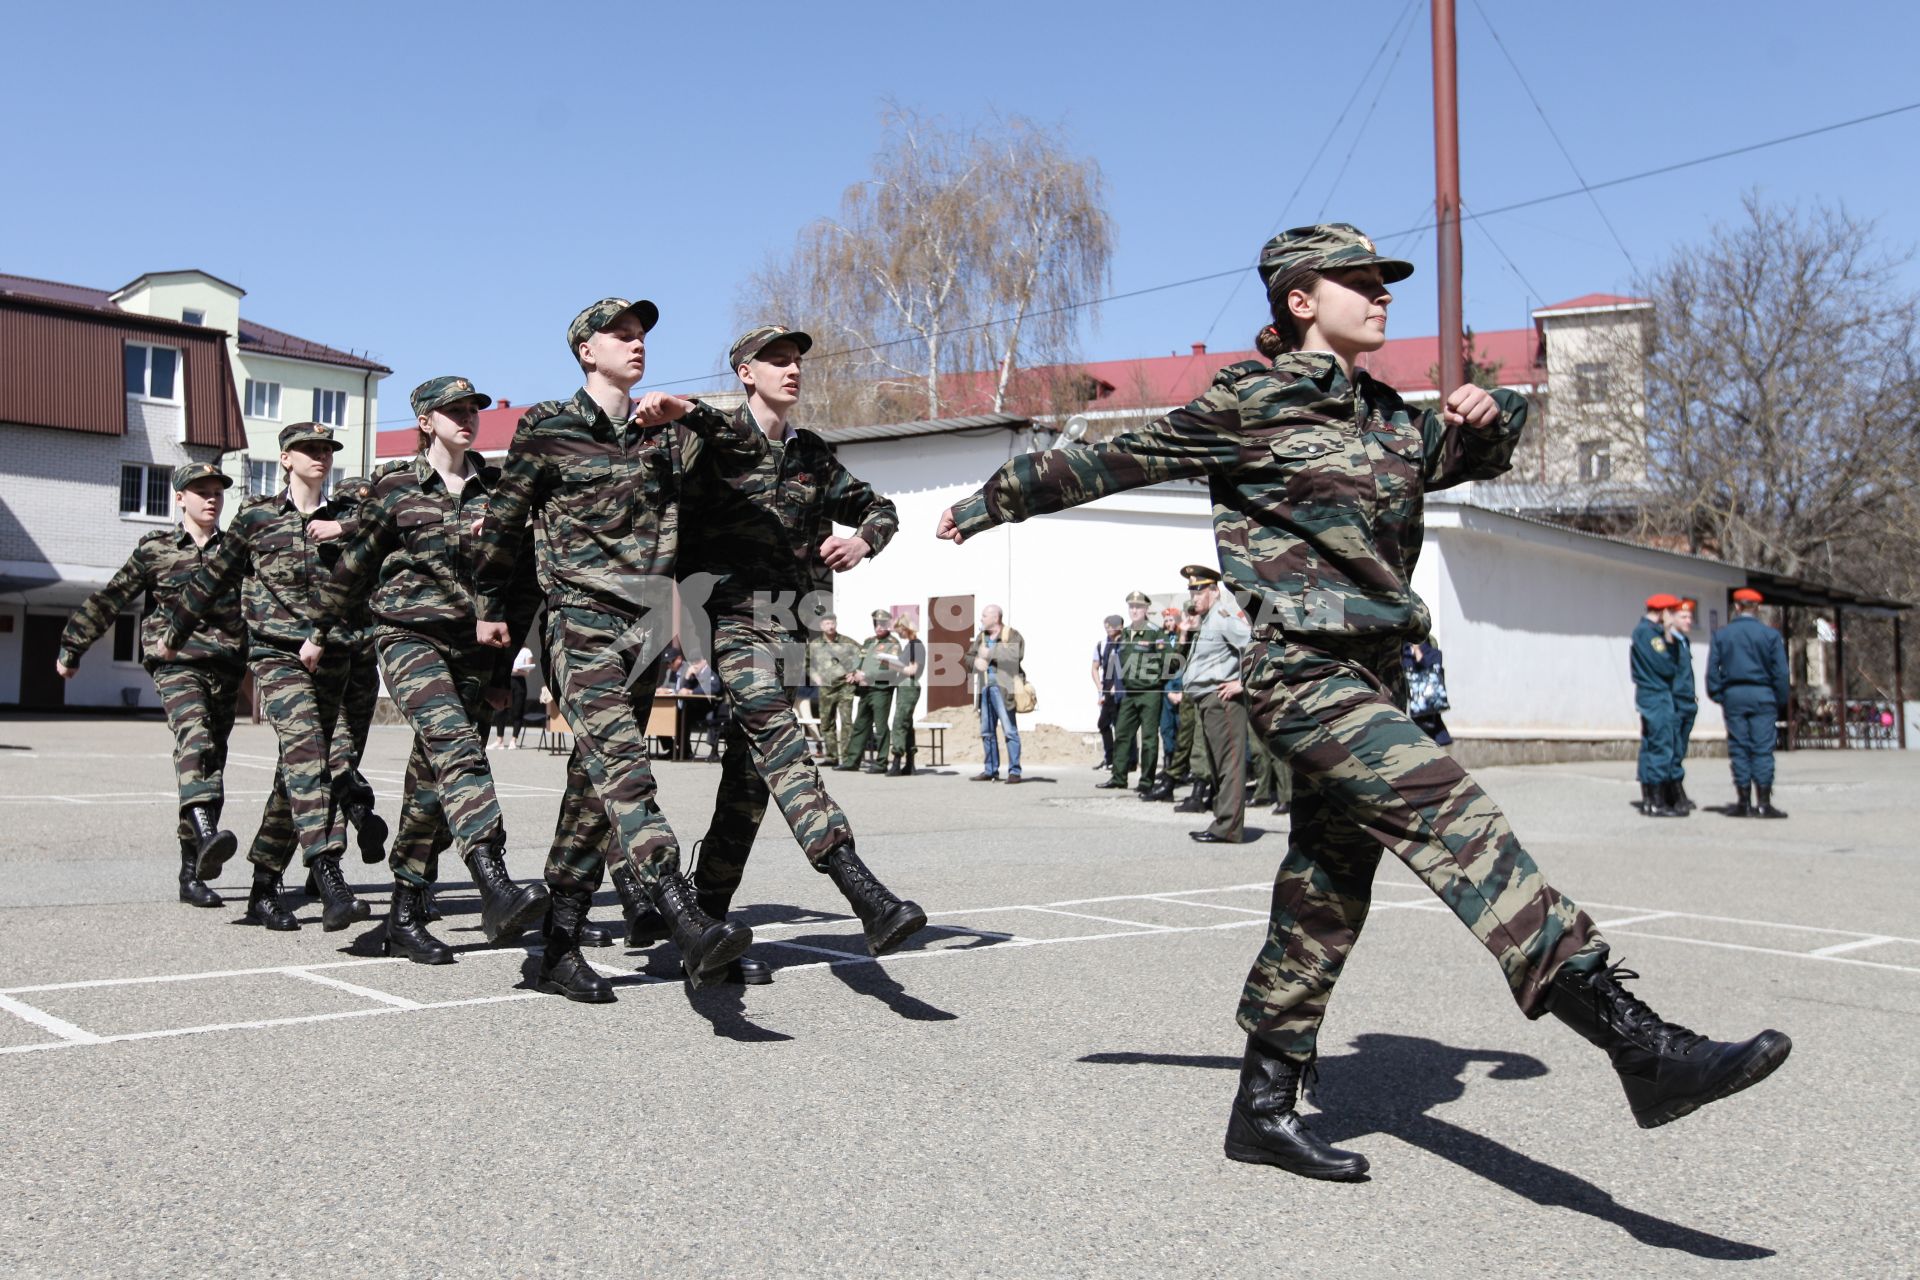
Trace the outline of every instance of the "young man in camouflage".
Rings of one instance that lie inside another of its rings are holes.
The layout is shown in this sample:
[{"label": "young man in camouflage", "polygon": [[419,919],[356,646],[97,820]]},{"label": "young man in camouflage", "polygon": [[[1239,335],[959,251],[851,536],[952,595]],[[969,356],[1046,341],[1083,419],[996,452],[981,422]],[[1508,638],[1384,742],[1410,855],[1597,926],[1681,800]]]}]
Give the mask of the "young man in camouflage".
[{"label": "young man in camouflage", "polygon": [[1165,685],[1173,653],[1166,633],[1149,620],[1150,598],[1138,590],[1127,595],[1128,621],[1116,642],[1121,700],[1115,721],[1115,744],[1110,778],[1095,785],[1100,789],[1126,789],[1138,744],[1140,776],[1139,791],[1144,795],[1152,789],[1159,753],[1159,728]]},{"label": "young man in camouflage", "polygon": [[[688,476],[687,505],[699,518],[691,523],[681,553],[680,576],[712,575],[717,581],[706,601],[714,668],[724,685],[730,706],[719,792],[692,880],[702,909],[718,919],[729,909],[771,795],[813,868],[831,877],[861,920],[871,955],[888,953],[926,923],[923,910],[887,891],[860,860],[846,815],[827,793],[793,710],[793,689],[804,681],[806,623],[830,597],[833,573],[848,571],[885,547],[898,527],[894,505],[848,471],[818,435],[787,422],[800,394],[801,359],[812,344],[807,334],[765,324],[737,338],[727,355],[749,396],[732,417],[737,430],[762,435],[767,451],[749,467],[731,470],[709,459]],[[769,968],[744,958],[725,971],[727,981],[761,983],[772,980]],[[629,942],[641,946],[660,933],[656,918],[641,912],[631,921]],[[847,538],[834,533],[835,523],[857,530]]]},{"label": "young man in camouflage", "polygon": [[[249,856],[256,867],[245,920],[276,930],[296,930],[298,923],[279,901],[281,877],[295,847],[316,879],[323,905],[323,927],[332,932],[369,917],[371,909],[352,894],[339,865],[345,847],[333,779],[343,763],[331,757],[332,740],[347,675],[347,654],[331,654],[311,672],[297,654],[308,633],[313,593],[326,574],[322,544],[354,531],[355,503],[325,496],[326,479],[340,444],[326,425],[306,421],[283,428],[279,437],[286,490],[244,502],[213,554],[165,610],[160,630],[160,655],[169,661],[213,603],[236,586],[241,588],[249,639],[248,665],[280,744],[280,759],[262,825]],[[204,879],[216,874],[224,858],[205,856],[198,867]],[[291,844],[273,833],[290,819],[296,838]]]},{"label": "young man in camouflage", "polygon": [[1505,472],[1528,410],[1519,395],[1464,386],[1449,393],[1440,412],[1411,410],[1393,390],[1354,368],[1354,358],[1385,343],[1388,284],[1411,273],[1411,264],[1384,258],[1350,225],[1292,229],[1267,243],[1258,267],[1275,320],[1258,338],[1269,363],[1250,361],[1224,369],[1200,399],[1143,428],[1092,448],[1017,457],[941,518],[938,535],[957,542],[995,527],[1137,487],[1188,477],[1209,482],[1222,576],[1255,622],[1242,670],[1252,723],[1302,781],[1286,858],[1276,879],[1269,934],[1242,993],[1239,1022],[1249,1038],[1226,1140],[1227,1155],[1329,1180],[1364,1177],[1365,1157],[1331,1148],[1306,1129],[1295,1108],[1302,1071],[1312,1062],[1329,996],[1366,916],[1376,864],[1391,851],[1426,882],[1495,957],[1523,1014],[1552,1014],[1608,1053],[1640,1125],[1658,1126],[1759,1081],[1786,1059],[1791,1041],[1773,1030],[1738,1044],[1711,1041],[1661,1019],[1623,985],[1635,975],[1615,963],[1589,916],[1549,885],[1490,798],[1405,715],[1401,643],[1427,635],[1428,611],[1411,589],[1425,491]]},{"label": "young man in camouflage", "polygon": [[[890,733],[890,707],[901,651],[900,641],[891,634],[892,615],[887,609],[876,609],[871,616],[874,635],[860,645],[860,661],[853,671],[857,711],[837,768],[846,772],[861,769],[863,756],[870,740],[876,744],[879,756],[885,757]],[[869,772],[882,772],[882,765],[865,766]]]},{"label": "young man in camouflage", "polygon": [[211,463],[196,463],[174,469],[172,483],[184,519],[178,529],[156,530],[144,535],[123,567],[71,617],[62,634],[55,670],[64,680],[73,677],[85,653],[142,594],[148,599],[140,637],[143,664],[154,682],[175,740],[174,759],[179,795],[179,900],[197,907],[220,907],[223,899],[205,884],[198,866],[203,858],[216,867],[236,851],[236,836],[218,827],[223,805],[223,771],[247,647],[238,589],[231,586],[194,617],[193,627],[171,661],[158,656],[163,611],[218,548],[223,537],[218,525],[225,491],[233,482]]},{"label": "young man in camouflage", "polygon": [[[681,498],[687,475],[708,451],[724,454],[729,467],[750,465],[766,453],[766,440],[706,406],[654,391],[634,403],[629,394],[644,372],[646,335],[659,317],[654,303],[608,297],[583,309],[568,326],[567,345],[585,375],[585,385],[568,400],[539,403],[523,415],[488,507],[475,592],[478,640],[511,653],[518,642],[507,619],[514,578],[528,524],[545,615],[546,672],[553,698],[575,736],[568,793],[587,780],[609,817],[615,840],[640,892],[651,898],[681,950],[692,985],[703,985],[725,970],[752,942],[749,928],[707,916],[680,867],[677,840],[657,806],[645,732],[660,654],[672,635],[673,573],[681,541]],[[614,993],[579,953],[580,930],[606,862],[598,842],[577,846],[578,861],[549,860],[550,902],[540,980],[543,987],[585,1002],[608,1002]]]},{"label": "young man in camouflage", "polygon": [[844,736],[851,733],[857,687],[850,677],[859,664],[860,645],[838,631],[836,614],[828,613],[818,618],[818,631],[808,643],[808,674],[816,689],[822,752],[830,766],[838,766]]}]

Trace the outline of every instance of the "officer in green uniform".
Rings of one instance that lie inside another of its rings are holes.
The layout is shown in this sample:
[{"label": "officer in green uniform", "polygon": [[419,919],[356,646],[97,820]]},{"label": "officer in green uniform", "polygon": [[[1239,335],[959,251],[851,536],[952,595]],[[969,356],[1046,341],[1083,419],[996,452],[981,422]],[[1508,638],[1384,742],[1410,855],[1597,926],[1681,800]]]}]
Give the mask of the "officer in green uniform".
[{"label": "officer in green uniform", "polygon": [[174,759],[179,797],[179,900],[197,907],[218,907],[224,900],[205,884],[197,867],[203,857],[214,866],[232,856],[238,845],[233,832],[218,828],[223,802],[223,771],[246,654],[246,634],[238,588],[228,587],[198,616],[174,660],[164,661],[156,654],[164,610],[219,547],[223,536],[218,526],[225,491],[233,482],[210,462],[176,467],[171,481],[184,518],[180,528],[146,533],[121,569],[72,616],[62,634],[56,669],[61,678],[73,677],[85,653],[143,593],[148,599],[141,631],[142,662],[154,682],[175,741]]},{"label": "officer in green uniform", "polygon": [[[854,682],[858,690],[858,711],[839,765],[842,770],[861,769],[861,760],[870,739],[876,744],[879,754],[885,755],[890,729],[889,711],[900,664],[901,644],[891,633],[892,617],[888,610],[877,609],[870,615],[875,635],[861,645],[859,663],[855,671]],[[877,763],[866,767],[867,772],[881,773],[883,767]]]},{"label": "officer in green uniform", "polygon": [[926,663],[926,647],[917,637],[913,623],[904,617],[896,622],[894,629],[900,640],[900,660],[894,692],[888,776],[912,776],[915,771],[915,748],[914,723],[920,692],[920,679]]},{"label": "officer in green uniform", "polygon": [[1410,587],[1422,540],[1423,492],[1505,472],[1527,416],[1523,397],[1466,385],[1448,393],[1437,410],[1416,410],[1354,363],[1386,342],[1387,285],[1412,273],[1411,264],[1383,257],[1355,227],[1337,224],[1291,229],[1266,244],[1258,265],[1274,321],[1256,339],[1265,358],[1224,368],[1201,398],[1144,427],[1088,448],[1017,456],[939,520],[938,535],[958,543],[1010,522],[1096,500],[1113,492],[1185,478],[1209,483],[1222,579],[1253,615],[1253,636],[1242,671],[1252,724],[1310,790],[1297,794],[1287,856],[1276,879],[1268,936],[1242,994],[1239,1022],[1249,1039],[1226,1136],[1227,1155],[1327,1180],[1364,1177],[1365,1157],[1333,1149],[1310,1132],[1296,1111],[1301,1074],[1314,1057],[1327,1002],[1366,916],[1381,854],[1401,857],[1493,955],[1523,1014],[1552,1014],[1608,1053],[1640,1125],[1661,1125],[1759,1081],[1786,1059],[1791,1041],[1771,1030],[1740,1044],[1712,1042],[1664,1021],[1630,992],[1591,919],[1548,883],[1489,796],[1405,714],[1401,645],[1428,634],[1428,611]]},{"label": "officer in green uniform", "polygon": [[1159,751],[1159,727],[1169,658],[1173,650],[1165,632],[1148,621],[1149,596],[1137,590],[1127,596],[1129,619],[1117,641],[1121,703],[1115,722],[1115,747],[1111,777],[1095,785],[1099,789],[1125,789],[1133,766],[1137,744],[1140,761],[1140,790],[1144,793],[1152,788]]},{"label": "officer in green uniform", "polygon": [[1778,720],[1790,697],[1789,667],[1786,646],[1779,632],[1758,619],[1758,610],[1764,599],[1759,591],[1744,587],[1732,592],[1735,615],[1712,639],[1707,669],[1707,696],[1721,705],[1727,728],[1729,761],[1737,800],[1726,812],[1735,817],[1785,818],[1789,815],[1773,806],[1772,792],[1775,779],[1774,752]]},{"label": "officer in green uniform", "polygon": [[1642,793],[1641,812],[1648,817],[1687,816],[1674,807],[1673,788],[1676,774],[1679,713],[1674,702],[1678,660],[1669,632],[1679,599],[1665,592],[1652,595],[1645,602],[1646,613],[1635,627],[1630,640],[1630,670],[1641,727],[1637,774]]},{"label": "officer in green uniform", "polygon": [[828,612],[819,618],[817,632],[808,643],[809,678],[817,690],[817,704],[822,753],[829,765],[838,767],[844,738],[851,733],[858,690],[851,677],[860,664],[860,644],[837,631],[837,616]]}]

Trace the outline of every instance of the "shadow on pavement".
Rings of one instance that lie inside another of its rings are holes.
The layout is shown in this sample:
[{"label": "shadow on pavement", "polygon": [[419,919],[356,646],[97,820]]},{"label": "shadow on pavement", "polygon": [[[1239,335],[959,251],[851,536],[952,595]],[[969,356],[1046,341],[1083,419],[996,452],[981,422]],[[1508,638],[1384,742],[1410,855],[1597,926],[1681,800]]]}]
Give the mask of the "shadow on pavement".
[{"label": "shadow on pavement", "polygon": [[945,1021],[957,1019],[959,1015],[935,1006],[910,994],[878,964],[860,965],[830,965],[827,971],[852,990],[879,1000],[904,1019],[918,1021]]},{"label": "shadow on pavement", "polygon": [[[1337,1146],[1373,1132],[1387,1135],[1429,1152],[1538,1205],[1571,1209],[1620,1227],[1642,1244],[1720,1260],[1755,1260],[1774,1256],[1774,1250],[1699,1231],[1619,1204],[1610,1193],[1595,1184],[1426,1112],[1465,1095],[1465,1074],[1475,1063],[1491,1063],[1490,1080],[1535,1079],[1549,1070],[1538,1058],[1504,1051],[1460,1049],[1419,1037],[1370,1032],[1354,1039],[1354,1053],[1319,1060],[1320,1082],[1312,1091],[1313,1102],[1327,1109],[1312,1119],[1312,1127],[1323,1140]],[[1224,1056],[1112,1052],[1086,1055],[1079,1061],[1110,1065],[1164,1065],[1237,1071],[1241,1060]]]}]

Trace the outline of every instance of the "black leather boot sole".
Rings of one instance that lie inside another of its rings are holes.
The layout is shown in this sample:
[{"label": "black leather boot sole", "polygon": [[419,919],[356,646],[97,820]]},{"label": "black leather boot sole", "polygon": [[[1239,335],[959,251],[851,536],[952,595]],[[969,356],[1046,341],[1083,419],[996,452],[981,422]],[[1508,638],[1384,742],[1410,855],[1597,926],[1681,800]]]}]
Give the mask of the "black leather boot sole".
[{"label": "black leather boot sole", "polygon": [[371,906],[356,897],[339,904],[328,904],[323,908],[322,923],[323,931],[330,932],[342,931],[354,924],[371,918]]},{"label": "black leather boot sole", "polygon": [[543,970],[536,984],[536,989],[542,992],[562,996],[574,1002],[600,1004],[616,1002],[617,998],[609,983],[589,968],[584,975],[572,971],[574,967],[563,963],[552,970]]},{"label": "black leather boot sole", "polygon": [[1722,1069],[1690,1093],[1670,1095],[1643,1106],[1634,1102],[1632,1082],[1623,1078],[1637,1123],[1642,1128],[1658,1127],[1683,1117],[1704,1106],[1742,1091],[1763,1080],[1784,1063],[1791,1051],[1792,1043],[1785,1033],[1768,1030],[1739,1045]]},{"label": "black leather boot sole", "polygon": [[529,929],[536,927],[545,918],[550,898],[543,885],[519,886],[511,902],[497,916],[482,909],[482,932],[489,943],[513,942]]},{"label": "black leather boot sole", "polygon": [[576,942],[578,946],[599,948],[612,946],[612,938],[608,930],[583,920],[577,932]]},{"label": "black leather boot sole", "polygon": [[363,863],[371,865],[383,861],[386,856],[385,845],[389,836],[389,827],[385,820],[369,808],[357,830],[357,844]]},{"label": "black leather boot sole", "polygon": [[687,984],[696,989],[721,981],[725,971],[751,946],[752,934],[750,928],[729,922],[717,922],[702,934],[699,944],[691,956],[683,954],[682,965]]},{"label": "black leather boot sole", "polygon": [[867,947],[871,956],[877,957],[890,953],[927,924],[925,911],[912,901],[901,901],[876,920],[866,930]]},{"label": "black leather boot sole", "polygon": [[1327,1147],[1304,1131],[1296,1114],[1290,1113],[1280,1120],[1288,1147],[1276,1147],[1260,1141],[1258,1132],[1236,1106],[1231,1116],[1223,1152],[1231,1160],[1277,1167],[1298,1176],[1327,1181],[1361,1181],[1368,1177],[1370,1165],[1363,1155]]},{"label": "black leather boot sole", "polygon": [[217,878],[226,863],[237,851],[237,838],[232,831],[218,831],[208,843],[198,849],[195,867],[196,878],[204,882]]}]

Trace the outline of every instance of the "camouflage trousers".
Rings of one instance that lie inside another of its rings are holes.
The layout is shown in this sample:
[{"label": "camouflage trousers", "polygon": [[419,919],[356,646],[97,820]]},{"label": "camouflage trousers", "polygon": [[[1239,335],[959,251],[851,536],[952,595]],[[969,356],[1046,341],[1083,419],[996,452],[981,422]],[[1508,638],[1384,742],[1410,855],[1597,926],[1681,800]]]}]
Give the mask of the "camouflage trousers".
[{"label": "camouflage trousers", "polygon": [[395,840],[388,859],[395,878],[420,885],[433,884],[434,839],[421,840],[422,833],[445,829],[466,848],[505,834],[484,743],[489,714],[485,694],[495,666],[495,651],[475,644],[453,645],[405,628],[382,626],[376,635],[380,666],[395,702],[416,734],[409,762],[400,828],[405,838]]},{"label": "camouflage trousers", "polygon": [[560,820],[600,808],[606,824],[604,835],[589,829],[584,839],[559,831],[548,864],[548,883],[557,889],[597,888],[612,839],[631,867],[641,888],[649,891],[662,875],[679,867],[678,841],[655,801],[657,786],[649,763],[646,727],[654,696],[657,656],[640,665],[639,655],[648,651],[646,624],[590,610],[549,607],[545,623],[546,668],[550,691],[574,738]]},{"label": "camouflage trousers", "polygon": [[1115,721],[1115,745],[1112,763],[1112,780],[1124,783],[1135,762],[1136,741],[1140,752],[1139,763],[1142,781],[1150,781],[1155,774],[1159,751],[1159,723],[1164,695],[1158,688],[1142,691],[1128,691],[1123,695]]},{"label": "camouflage trousers", "polygon": [[247,660],[267,716],[279,741],[279,759],[274,782],[248,860],[275,873],[283,872],[297,849],[304,863],[344,853],[344,833],[336,784],[346,762],[333,758],[333,735],[348,674],[350,654],[327,649],[316,672],[309,674],[292,651],[256,645]]},{"label": "camouflage trousers", "polygon": [[851,734],[855,708],[856,687],[843,682],[819,689],[817,702],[823,753],[831,763],[840,759],[843,744]]},{"label": "camouflage trousers", "polygon": [[206,806],[217,826],[224,805],[223,776],[242,671],[236,666],[167,663],[154,666],[150,672],[175,741],[173,755],[181,814],[178,823],[178,839],[191,842],[196,836],[184,813],[189,806]]},{"label": "camouflage trousers", "polygon": [[914,751],[914,722],[920,695],[920,687],[917,681],[905,681],[894,687],[890,755],[902,756]]},{"label": "camouflage trousers", "polygon": [[[845,815],[827,793],[792,708],[792,686],[785,681],[789,663],[803,660],[803,646],[797,637],[741,619],[715,618],[712,643],[714,670],[724,685],[731,714],[725,733],[721,775],[714,811],[693,876],[697,890],[731,895],[737,887],[770,798],[777,805],[810,863],[818,867],[832,850],[854,837]],[[548,866],[549,883],[560,884],[589,873],[598,884],[597,858],[577,851],[582,843],[604,844],[610,825],[591,797],[570,814],[565,803]]]},{"label": "camouflage trousers", "polygon": [[376,798],[373,789],[359,771],[380,693],[380,670],[374,643],[369,639],[366,643],[353,646],[350,651],[348,672],[332,747],[335,760],[341,762],[341,773],[336,779],[336,789],[343,796],[352,795],[369,804]]},{"label": "camouflage trousers", "polygon": [[1248,978],[1239,1008],[1238,1024],[1292,1058],[1310,1059],[1333,987],[1367,916],[1375,870],[1383,850],[1397,856],[1445,902],[1500,964],[1520,1009],[1530,1018],[1545,1014],[1548,986],[1563,963],[1585,968],[1599,963],[1604,945],[1589,916],[1552,888],[1515,837],[1501,811],[1460,766],[1407,717],[1399,640],[1313,646],[1258,632],[1247,652],[1244,677],[1253,727],[1292,768],[1297,782],[1288,850],[1275,881],[1268,935]]},{"label": "camouflage trousers", "polygon": [[843,767],[859,766],[870,739],[881,756],[885,756],[889,735],[889,709],[894,690],[892,686],[864,686],[857,689],[857,710],[840,759]]}]

